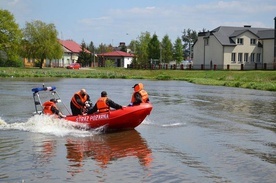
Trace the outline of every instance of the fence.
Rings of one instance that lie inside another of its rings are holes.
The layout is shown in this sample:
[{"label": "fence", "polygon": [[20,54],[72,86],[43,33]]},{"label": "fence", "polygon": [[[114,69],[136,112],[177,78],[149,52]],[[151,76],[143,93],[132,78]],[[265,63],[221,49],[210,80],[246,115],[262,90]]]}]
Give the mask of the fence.
[{"label": "fence", "polygon": [[135,65],[128,65],[128,68],[139,69],[143,69],[162,70],[276,70],[276,63],[254,63],[252,64],[236,64],[220,65],[214,64],[210,65],[206,65],[200,64],[199,65],[195,64],[189,64],[185,65],[181,64],[159,64]]}]

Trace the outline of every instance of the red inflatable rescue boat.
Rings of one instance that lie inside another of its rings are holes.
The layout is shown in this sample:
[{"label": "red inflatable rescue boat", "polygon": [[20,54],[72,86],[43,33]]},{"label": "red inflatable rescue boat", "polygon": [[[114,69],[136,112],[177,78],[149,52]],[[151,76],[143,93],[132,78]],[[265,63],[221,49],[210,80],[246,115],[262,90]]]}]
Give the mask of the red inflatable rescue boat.
[{"label": "red inflatable rescue boat", "polygon": [[149,115],[152,109],[152,104],[148,103],[142,103],[142,104],[135,106],[131,106],[123,107],[123,109],[113,110],[111,110],[107,112],[99,113],[95,113],[87,115],[83,115],[73,116],[71,115],[64,118],[65,119],[69,121],[85,124],[90,128],[96,128],[104,126],[106,130],[110,131],[125,130],[133,129],[142,123],[145,118]]},{"label": "red inflatable rescue boat", "polygon": [[[133,129],[142,123],[146,117],[150,114],[153,107],[151,103],[144,103],[134,106],[125,106],[121,109],[115,110],[111,110],[107,112],[100,113],[96,113],[85,115],[81,115],[75,116],[71,115],[67,115],[64,119],[71,122],[75,122],[76,124],[80,124],[92,129],[103,127],[105,131],[115,131],[128,130]],[[62,102],[56,90],[55,86],[48,87],[44,87],[32,88],[34,102],[35,106],[35,114],[43,114],[42,102],[39,95],[43,92],[50,92],[51,96],[55,98],[57,101]],[[37,109],[39,105],[41,107],[41,111]],[[68,113],[70,113],[67,107],[63,104],[67,110]]]}]

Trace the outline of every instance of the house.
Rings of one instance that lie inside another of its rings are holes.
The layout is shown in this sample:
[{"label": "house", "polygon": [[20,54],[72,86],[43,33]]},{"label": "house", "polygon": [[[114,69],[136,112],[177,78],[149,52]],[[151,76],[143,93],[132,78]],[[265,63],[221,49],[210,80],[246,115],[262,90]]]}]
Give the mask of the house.
[{"label": "house", "polygon": [[195,69],[213,69],[214,65],[219,69],[229,69],[229,67],[232,69],[240,69],[242,65],[245,69],[250,69],[263,68],[266,64],[272,70],[274,63],[274,29],[262,28],[254,28],[250,26],[239,27],[221,26],[211,31],[198,33],[198,37],[197,41],[193,44],[193,63]]},{"label": "house", "polygon": [[[60,45],[61,44],[63,51],[63,55],[61,59],[56,59],[51,61],[47,60],[46,66],[61,67],[65,67],[73,63],[77,62],[79,54],[82,50],[81,45],[80,45],[72,40],[59,40]],[[90,53],[87,49],[83,50],[88,53]]]},{"label": "house", "polygon": [[131,63],[133,59],[134,55],[130,53],[128,53],[121,51],[111,51],[113,52],[109,52],[100,54],[97,55],[99,59],[99,66],[104,67],[106,66],[106,62],[107,60],[111,60],[114,67],[122,67],[127,68]]},{"label": "house", "polygon": [[[26,58],[21,58],[23,59],[23,63],[24,67],[35,67],[35,63],[36,59]],[[43,67],[45,67],[45,63],[44,61]]]},{"label": "house", "polygon": [[[72,63],[77,62],[79,53],[80,52],[82,51],[81,46],[77,43],[72,40],[59,40],[60,45],[61,44],[63,51],[63,55],[61,59],[56,59],[50,60],[46,59],[46,62],[44,61],[43,67],[65,67],[71,64]],[[25,67],[33,67],[35,63],[35,59],[30,59],[25,58],[23,61]],[[91,53],[86,49],[84,50],[89,53]]]}]

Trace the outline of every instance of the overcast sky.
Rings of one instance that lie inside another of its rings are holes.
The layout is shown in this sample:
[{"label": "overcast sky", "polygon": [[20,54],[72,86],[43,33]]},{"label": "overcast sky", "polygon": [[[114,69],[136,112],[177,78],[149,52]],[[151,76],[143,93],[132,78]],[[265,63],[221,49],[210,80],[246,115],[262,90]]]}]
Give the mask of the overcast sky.
[{"label": "overcast sky", "polygon": [[46,23],[54,23],[61,39],[71,39],[80,44],[83,40],[87,43],[93,42],[96,47],[101,43],[116,46],[121,42],[128,44],[132,40],[136,39],[143,32],[147,31],[152,35],[155,33],[160,41],[167,34],[173,43],[177,38],[182,36],[183,30],[189,28],[198,32],[204,29],[211,30],[219,26],[237,26],[250,25],[253,27],[274,28],[274,19],[276,16],[276,0],[223,0],[219,1],[215,0],[0,0],[0,8],[10,11],[14,16],[17,23],[19,24],[20,28],[24,28],[26,22],[31,22],[35,20],[40,20]]}]

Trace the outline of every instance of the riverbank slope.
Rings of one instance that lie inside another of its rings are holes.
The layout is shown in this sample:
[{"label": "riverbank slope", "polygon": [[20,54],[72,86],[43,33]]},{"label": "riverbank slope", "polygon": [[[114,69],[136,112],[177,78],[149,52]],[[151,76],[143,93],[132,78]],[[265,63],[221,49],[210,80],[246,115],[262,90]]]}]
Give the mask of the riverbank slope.
[{"label": "riverbank slope", "polygon": [[251,89],[263,90],[272,91],[276,91],[276,71],[269,71],[257,70],[247,71],[209,70],[139,70],[119,68],[84,68],[77,70],[70,70],[63,68],[45,68],[41,69],[37,68],[20,68],[4,67],[0,67],[0,78],[5,78],[9,77],[18,78],[49,77],[66,78],[104,78],[137,79],[164,80],[181,80],[186,81],[197,84],[212,85],[246,88]]}]

